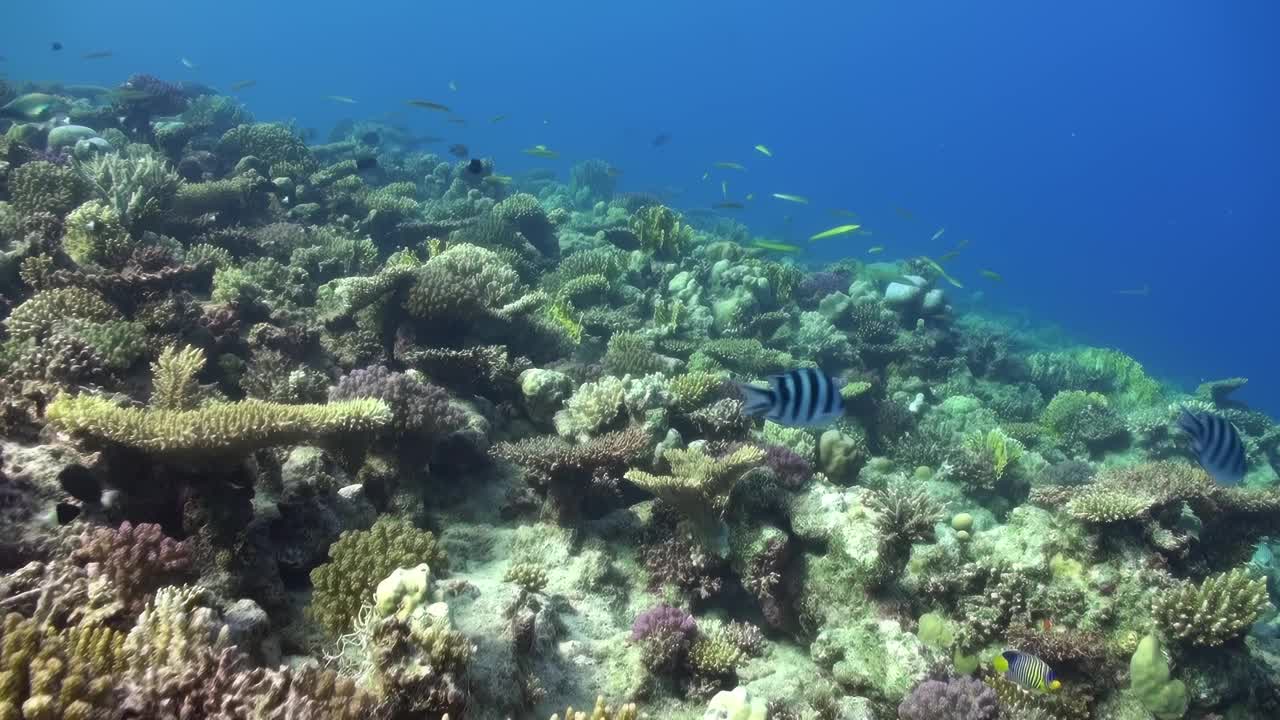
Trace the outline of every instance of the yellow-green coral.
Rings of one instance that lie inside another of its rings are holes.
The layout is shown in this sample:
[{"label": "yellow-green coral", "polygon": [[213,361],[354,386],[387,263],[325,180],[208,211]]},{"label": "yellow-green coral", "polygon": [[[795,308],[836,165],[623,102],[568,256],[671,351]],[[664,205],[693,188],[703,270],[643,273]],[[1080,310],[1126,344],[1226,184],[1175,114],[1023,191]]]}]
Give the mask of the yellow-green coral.
[{"label": "yellow-green coral", "polygon": [[687,450],[669,449],[663,454],[671,469],[671,475],[657,475],[634,469],[628,471],[625,477],[638,486],[654,494],[677,509],[691,524],[691,529],[699,540],[716,545],[715,539],[721,535],[721,518],[733,488],[747,471],[763,462],[765,453],[761,448],[747,445],[722,458],[713,458],[700,449]]},{"label": "yellow-green coral", "polygon": [[63,393],[48,406],[46,416],[50,423],[66,431],[81,433],[142,450],[159,453],[210,454],[249,452],[259,448],[305,441],[332,434],[366,432],[381,428],[390,422],[392,412],[383,401],[363,399],[324,404],[286,405],[249,399],[233,403],[212,403],[196,409],[176,410],[119,406],[104,398],[90,395],[69,396]]},{"label": "yellow-green coral", "polygon": [[692,241],[692,229],[685,224],[678,213],[663,205],[649,205],[637,211],[631,221],[631,228],[639,240],[642,250],[660,259],[674,259],[680,257],[688,248]]},{"label": "yellow-green coral", "polygon": [[153,388],[151,407],[162,410],[187,410],[194,407],[198,388],[196,377],[205,365],[205,356],[201,350],[187,345],[180,350],[175,346],[167,346],[161,352],[156,362],[152,364]]},{"label": "yellow-green coral", "polygon": [[11,337],[22,339],[43,337],[57,322],[69,319],[82,319],[97,322],[103,322],[121,319],[120,313],[95,292],[80,287],[67,287],[41,291],[14,309],[5,322]]},{"label": "yellow-green coral", "polygon": [[294,177],[308,175],[316,170],[316,163],[305,143],[284,125],[269,123],[257,123],[238,126],[227,131],[219,141],[217,147],[218,153],[226,157],[242,158],[246,156],[254,156],[268,163],[271,167],[272,178],[284,175]]},{"label": "yellow-green coral", "polygon": [[398,568],[411,568],[425,563],[434,573],[447,569],[447,556],[431,532],[417,529],[406,519],[384,516],[378,519],[369,530],[345,531],[329,550],[330,562],[314,569],[310,574],[314,589],[310,613],[327,633],[336,638],[350,628],[362,606],[373,602],[375,588]]},{"label": "yellow-green coral", "polygon": [[78,264],[96,264],[113,267],[127,260],[134,244],[124,226],[118,213],[108,205],[97,200],[91,200],[74,209],[66,218],[62,249]]},{"label": "yellow-green coral", "polygon": [[559,714],[552,715],[550,720],[638,720],[639,716],[638,708],[634,703],[621,705],[616,710],[607,704],[603,696],[598,696],[593,709],[590,713],[574,710],[573,706],[568,706],[562,718]]},{"label": "yellow-green coral", "polygon": [[12,612],[6,616],[0,629],[0,718],[7,720],[42,718],[76,720],[105,717],[112,707],[113,691],[124,668],[124,634],[106,627],[77,625],[65,630],[57,630]]},{"label": "yellow-green coral", "polygon": [[546,571],[542,565],[531,562],[515,562],[510,565],[504,575],[504,581],[514,584],[523,591],[527,593],[537,593],[542,591],[546,586],[548,579]]},{"label": "yellow-green coral", "polygon": [[970,451],[986,457],[991,461],[995,476],[997,480],[1003,477],[1010,464],[1015,463],[1021,456],[1024,449],[1021,443],[1005,434],[1000,428],[993,428],[985,433],[978,431],[966,437],[965,442]]},{"label": "yellow-green coral", "polygon": [[416,610],[430,602],[431,578],[431,569],[425,562],[411,568],[398,568],[375,587],[373,607],[380,618],[395,617],[405,622]]},{"label": "yellow-green coral", "polygon": [[165,159],[145,145],[132,145],[119,152],[98,155],[78,166],[81,175],[102,200],[111,207],[122,224],[136,231],[142,223],[154,218],[167,209],[182,180]]},{"label": "yellow-green coral", "polygon": [[735,676],[738,666],[744,659],[742,652],[732,640],[723,632],[712,632],[702,634],[697,638],[689,649],[688,658],[690,666],[697,674],[708,677],[718,678]]},{"label": "yellow-green coral", "polygon": [[85,319],[72,319],[56,322],[53,327],[54,334],[61,334],[76,338],[88,345],[101,356],[107,366],[123,370],[127,369],[147,351],[149,339],[146,326],[142,323],[123,320],[109,320],[97,322]]},{"label": "yellow-green coral", "polygon": [[700,408],[707,404],[725,383],[725,376],[708,372],[696,371],[678,375],[671,379],[670,387],[675,407],[682,411],[689,412]]},{"label": "yellow-green coral", "polygon": [[34,161],[22,165],[11,172],[8,178],[8,187],[13,206],[23,215],[45,212],[61,217],[65,215],[79,204],[85,195],[84,183],[78,174],[71,168],[44,161]]},{"label": "yellow-green coral", "polygon": [[1247,569],[1237,569],[1208,577],[1198,586],[1184,582],[1172,590],[1157,593],[1153,602],[1154,621],[1168,636],[1196,646],[1216,646],[1242,635],[1270,605],[1264,579],[1252,577]]}]

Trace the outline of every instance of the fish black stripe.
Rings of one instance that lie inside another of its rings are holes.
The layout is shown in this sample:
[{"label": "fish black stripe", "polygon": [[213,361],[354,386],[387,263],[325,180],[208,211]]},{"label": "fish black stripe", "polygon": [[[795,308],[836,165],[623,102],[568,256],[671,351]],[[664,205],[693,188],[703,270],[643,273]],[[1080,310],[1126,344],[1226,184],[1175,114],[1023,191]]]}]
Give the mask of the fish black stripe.
[{"label": "fish black stripe", "polygon": [[836,398],[839,397],[839,392],[834,383],[830,383],[830,379],[824,375],[824,380],[828,380],[830,384],[830,390],[826,396],[826,401],[823,407],[823,414],[828,416],[834,414],[836,403]]},{"label": "fish black stripe", "polygon": [[817,416],[819,403],[828,395],[827,384],[824,377],[817,371],[813,369],[809,369],[806,373],[808,375],[813,391],[809,400],[807,411],[806,420],[811,421]]},{"label": "fish black stripe", "polygon": [[1226,464],[1232,450],[1231,428],[1225,420],[1219,417],[1214,417],[1213,421],[1216,439],[1212,449],[1214,465],[1221,467]]},{"label": "fish black stripe", "polygon": [[785,375],[775,376],[777,392],[773,409],[771,414],[775,420],[782,418],[785,408],[790,403],[791,391]]},{"label": "fish black stripe", "polygon": [[1217,424],[1213,422],[1213,418],[1208,417],[1205,423],[1205,434],[1202,440],[1201,447],[1201,460],[1211,464],[1213,456],[1219,441],[1217,435],[1218,428]]},{"label": "fish black stripe", "polygon": [[792,401],[792,405],[790,409],[790,422],[794,424],[800,421],[802,404],[807,403],[807,398],[811,390],[808,386],[807,379],[801,371],[793,371],[789,374],[796,386],[796,391]]}]

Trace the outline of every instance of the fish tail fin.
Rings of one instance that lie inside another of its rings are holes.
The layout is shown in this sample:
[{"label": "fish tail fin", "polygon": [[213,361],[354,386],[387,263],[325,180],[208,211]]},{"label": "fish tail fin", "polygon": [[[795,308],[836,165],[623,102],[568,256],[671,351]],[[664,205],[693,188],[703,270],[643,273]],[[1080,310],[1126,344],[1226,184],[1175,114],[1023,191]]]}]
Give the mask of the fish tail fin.
[{"label": "fish tail fin", "polygon": [[775,397],[772,389],[757,387],[739,382],[738,387],[745,405],[744,411],[749,415],[761,415],[767,413],[773,406]]}]

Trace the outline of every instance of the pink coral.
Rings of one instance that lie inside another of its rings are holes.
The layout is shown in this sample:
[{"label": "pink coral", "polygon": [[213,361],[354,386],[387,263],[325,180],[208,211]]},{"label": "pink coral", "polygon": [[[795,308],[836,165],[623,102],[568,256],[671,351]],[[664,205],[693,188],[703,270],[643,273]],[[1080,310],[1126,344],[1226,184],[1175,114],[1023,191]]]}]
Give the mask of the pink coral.
[{"label": "pink coral", "polygon": [[79,538],[80,545],[72,552],[72,560],[90,571],[90,575],[97,573],[111,580],[120,600],[132,614],[142,610],[150,593],[162,586],[181,580],[191,566],[191,551],[188,543],[167,537],[159,525],[145,523],[134,525],[126,521],[118,529],[96,528],[86,530]]}]

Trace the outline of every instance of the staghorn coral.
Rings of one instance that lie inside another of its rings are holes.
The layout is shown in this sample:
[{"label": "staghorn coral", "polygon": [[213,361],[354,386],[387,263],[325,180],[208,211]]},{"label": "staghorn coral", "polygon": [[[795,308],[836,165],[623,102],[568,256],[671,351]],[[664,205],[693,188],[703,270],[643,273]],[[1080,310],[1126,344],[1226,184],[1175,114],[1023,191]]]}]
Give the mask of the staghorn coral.
[{"label": "staghorn coral", "polygon": [[1234,639],[1244,633],[1270,606],[1265,580],[1253,578],[1245,568],[1209,576],[1198,586],[1185,582],[1179,583],[1174,589],[1156,594],[1153,603],[1153,613],[1156,624],[1168,636],[1194,646],[1217,646]]},{"label": "staghorn coral", "polygon": [[733,488],[747,471],[764,460],[765,452],[756,446],[744,446],[722,458],[713,458],[702,450],[668,449],[663,456],[671,468],[672,475],[657,475],[634,469],[626,473],[626,478],[676,508],[689,524],[695,538],[716,548],[724,542],[721,518]]},{"label": "staghorn coral", "polygon": [[164,348],[156,361],[152,366],[153,388],[151,400],[151,406],[157,409],[177,411],[193,409],[196,405],[198,386],[196,378],[205,365],[205,356],[203,352],[191,346],[186,346],[181,349],[171,345]]},{"label": "staghorn coral", "polygon": [[314,589],[309,612],[327,634],[335,638],[346,632],[355,620],[362,606],[372,602],[378,584],[397,569],[426,564],[435,575],[448,569],[447,556],[431,532],[418,529],[406,520],[383,515],[369,530],[345,531],[329,549],[330,562],[312,570],[311,578]]},{"label": "staghorn coral", "polygon": [[192,557],[190,543],[167,538],[159,525],[143,523],[135,526],[127,521],[115,529],[99,528],[84,531],[79,538],[79,546],[72,552],[71,559],[81,565],[96,565],[98,575],[109,579],[118,597],[128,612],[136,614],[142,611],[149,596],[163,585],[172,584],[183,579],[191,567]]}]

